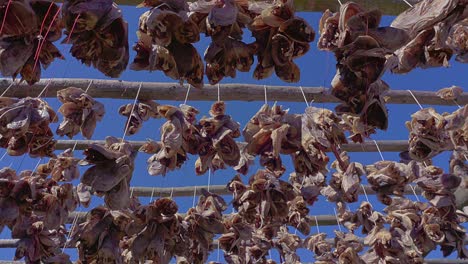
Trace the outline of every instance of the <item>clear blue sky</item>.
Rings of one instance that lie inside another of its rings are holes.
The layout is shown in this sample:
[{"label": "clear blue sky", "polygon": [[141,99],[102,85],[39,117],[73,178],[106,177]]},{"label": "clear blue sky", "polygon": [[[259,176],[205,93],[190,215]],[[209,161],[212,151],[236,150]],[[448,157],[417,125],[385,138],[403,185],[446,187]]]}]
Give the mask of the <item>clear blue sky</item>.
[{"label": "clear blue sky", "polygon": [[[398,75],[386,74],[383,78],[393,89],[430,90],[435,91],[441,88],[453,85],[458,85],[468,89],[468,66],[452,61],[450,69],[441,68],[425,70],[416,70],[406,75]],[[170,173],[165,177],[158,177],[149,176],[146,169],[146,161],[149,155],[141,153],[137,156],[136,169],[131,182],[132,186],[147,186],[162,187],[200,185],[207,185],[208,175],[196,176],[194,172],[194,163],[197,157],[191,157],[185,165],[180,170]],[[328,86],[335,73],[335,59],[332,53],[318,51],[314,42],[309,53],[296,61],[301,69],[301,80],[296,86]],[[88,68],[70,56],[69,52],[70,45],[60,45],[59,48],[65,56],[65,61],[56,60],[42,75],[42,79],[53,78],[88,78],[107,79],[104,75],[92,68]],[[108,99],[97,99],[106,106],[106,114],[103,121],[98,125],[93,139],[103,139],[108,135],[122,137],[126,119],[118,114],[118,108],[122,105],[128,103],[132,100]],[[408,132],[404,124],[419,107],[415,105],[388,105],[389,113],[389,128],[387,132],[380,131],[372,138],[377,139],[408,139]],[[227,106],[227,113],[232,115],[243,127],[261,106],[264,102],[246,102],[228,101]],[[122,74],[120,79],[128,81],[161,82],[176,82],[160,72],[137,72],[128,70]],[[144,140],[148,138],[157,140],[161,137],[159,129],[165,120],[151,120],[145,123],[138,134],[126,137],[127,140]],[[138,17],[148,9],[123,6],[122,10],[125,18],[129,23],[129,42],[130,48],[135,42]],[[239,73],[236,79],[225,78],[222,83],[247,83],[267,85],[281,85],[285,83],[274,77],[259,82],[251,78],[252,73]],[[14,169],[33,169],[38,160],[27,157],[21,163],[22,157],[13,158],[6,156],[0,166],[7,166],[11,164]],[[231,168],[212,174],[211,185],[226,184],[236,173]],[[321,196],[319,200],[311,209],[311,215],[333,214],[333,205],[325,201]],[[371,164],[381,159],[378,153],[351,153],[351,160],[366,164]],[[298,13],[301,17],[305,18],[317,32],[320,13]],[[277,102],[294,113],[303,113],[305,103]],[[207,114],[212,102],[191,102],[189,97],[188,103],[201,111],[199,118]],[[177,198],[180,212],[186,212],[192,204],[192,198]],[[0,259],[7,260],[13,259],[14,249],[0,249]],[[448,154],[442,154],[435,159],[435,164],[447,168]],[[200,42],[195,44],[201,55],[208,45],[209,39],[202,37]],[[300,254],[303,262],[309,262],[313,260],[311,253],[301,250]],[[288,169],[284,177],[288,177],[292,167],[289,157],[284,157],[283,161]],[[398,153],[383,153],[385,159],[398,160]],[[320,227],[320,231],[332,235],[336,226],[330,227]],[[47,99],[54,109],[58,110],[59,102],[55,99]],[[444,107],[434,106],[439,111],[454,111],[456,107]],[[157,101],[164,104],[180,105],[181,101]],[[384,17],[381,25],[387,25],[391,23],[392,17]],[[384,208],[371,196],[371,201],[375,208]],[[99,204],[103,201],[94,196],[92,206]],[[0,238],[9,238],[9,233],[5,228]],[[66,250],[75,261],[76,255],[74,250]],[[333,110],[335,104],[318,104]],[[245,38],[246,42],[251,41],[250,32],[246,31]],[[430,257],[440,257],[439,252],[430,253]],[[130,63],[135,55],[134,51],[130,49]],[[142,203],[147,203],[150,198],[141,198]],[[353,209],[359,206],[359,202],[349,206]],[[216,250],[209,260],[216,260]],[[255,172],[258,166],[251,168],[251,173]],[[81,156],[81,151],[77,151],[76,155]],[[58,124],[53,124],[53,132]],[[312,227],[311,232],[315,233],[316,229]],[[224,95],[221,89],[221,101]],[[224,260],[221,252],[220,261]],[[272,254],[277,260],[277,253]],[[224,198],[229,202],[230,196]],[[360,196],[360,201],[366,198]],[[408,198],[415,200],[414,196]],[[78,135],[76,139],[82,139]]]}]

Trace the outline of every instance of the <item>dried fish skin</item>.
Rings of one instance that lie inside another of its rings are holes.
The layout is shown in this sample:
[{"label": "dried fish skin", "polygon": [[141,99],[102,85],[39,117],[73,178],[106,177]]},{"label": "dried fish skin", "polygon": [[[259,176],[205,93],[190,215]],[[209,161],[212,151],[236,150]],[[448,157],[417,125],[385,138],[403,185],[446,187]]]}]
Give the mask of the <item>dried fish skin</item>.
[{"label": "dried fish skin", "polygon": [[119,114],[127,117],[127,121],[125,123],[126,135],[132,135],[136,133],[140,130],[142,126],[144,121],[148,121],[151,118],[159,118],[160,116],[158,110],[159,104],[153,101],[149,100],[138,100],[136,104],[130,104],[124,105],[119,108]]},{"label": "dried fish skin", "polygon": [[138,150],[150,154],[154,154],[147,160],[149,174],[153,176],[164,175],[168,172],[181,167],[187,159],[187,153],[196,154],[202,148],[203,140],[196,123],[195,115],[199,112],[197,109],[187,105],[181,105],[180,108],[168,105],[157,105],[157,116],[166,118],[167,120],[163,125],[161,129],[161,142],[149,141]]},{"label": "dried fish skin", "polygon": [[149,5],[158,4],[140,16],[139,24],[139,28],[137,32],[138,42],[133,48],[138,53],[130,67],[132,70],[159,70],[164,72],[166,76],[176,80],[179,80],[181,84],[185,81],[197,88],[203,88],[203,83],[204,69],[203,62],[200,55],[192,44],[199,41],[199,30],[195,22],[189,19],[188,14],[189,13],[187,2],[176,4],[170,1],[157,2]]},{"label": "dried fish skin", "polygon": [[[90,186],[93,193],[104,194],[106,205],[113,209],[125,209],[130,205],[129,196],[122,193],[128,192],[131,178],[132,178],[134,167],[134,162],[137,152],[133,151],[131,146],[128,142],[112,137],[107,137],[105,145],[92,144],[84,151],[85,159],[80,161],[79,165],[92,165],[92,167],[88,168],[82,176],[80,180],[83,185]],[[111,195],[116,195],[115,192],[122,194],[123,198],[128,197],[115,203],[106,196]]]},{"label": "dried fish skin", "polygon": [[[0,73],[5,76],[10,76],[14,78],[19,74],[27,83],[31,85],[39,81],[41,74],[41,67],[46,69],[55,58],[63,58],[59,50],[52,42],[56,41],[61,37],[61,33],[63,26],[59,14],[60,9],[57,5],[48,1],[12,1],[3,3],[1,7],[2,12],[1,18],[4,23],[2,23],[2,32],[0,38]],[[47,34],[41,29],[45,22],[49,25]],[[55,15],[44,17],[46,10]],[[33,56],[34,50],[37,50],[37,56]],[[7,14],[6,18],[3,14]]]},{"label": "dried fish skin", "polygon": [[128,32],[128,25],[123,19],[120,8],[116,4],[111,1],[105,0],[101,0],[96,2],[66,1],[62,12],[64,18],[67,38],[63,42],[72,44],[70,51],[72,55],[86,65],[94,67],[108,77],[117,78],[127,68],[129,57]]},{"label": "dried fish skin", "polygon": [[212,117],[205,117],[200,120],[198,124],[200,135],[200,145],[197,153],[199,157],[196,162],[196,171],[197,175],[201,175],[205,173],[209,170],[213,172],[219,169],[224,169],[226,164],[230,166],[236,166],[239,164],[241,157],[240,149],[235,140],[233,139],[240,137],[240,124],[231,119],[233,118],[225,113],[226,106],[224,101],[219,101],[214,103],[213,104],[209,112]]},{"label": "dried fish skin", "polygon": [[379,200],[386,204],[390,204],[392,199],[388,195],[394,194],[392,195],[403,196],[405,185],[413,181],[416,177],[412,172],[418,169],[418,165],[414,161],[409,163],[408,165],[402,163],[398,163],[390,161],[380,161],[372,165],[366,166],[367,178],[370,185],[378,194]]},{"label": "dried fish skin", "polygon": [[90,139],[95,129],[97,122],[102,120],[105,113],[104,105],[85,93],[82,89],[73,87],[67,88],[57,92],[57,98],[64,104],[59,108],[58,112],[64,115],[64,119],[57,129],[56,133],[61,136],[65,135],[71,138],[80,132],[85,138]]},{"label": "dried fish skin", "polygon": [[4,76],[16,76],[21,70],[26,63],[33,54],[34,46],[27,42],[23,39],[14,39],[0,38],[0,73]]},{"label": "dried fish skin", "polygon": [[449,35],[446,41],[447,46],[451,48],[455,52],[456,56],[455,60],[462,63],[468,63],[468,18],[466,18],[452,26],[450,30]]},{"label": "dried fish skin", "polygon": [[256,40],[254,44],[256,47],[256,53],[258,62],[254,71],[254,79],[260,80],[270,76],[274,69],[277,76],[282,80],[286,82],[298,82],[300,79],[300,71],[297,65],[292,60],[301,56],[307,52],[309,43],[315,38],[315,32],[309,24],[303,19],[295,16],[294,4],[293,1],[275,1],[264,9],[255,17],[249,27]]},{"label": "dried fish skin", "polygon": [[[22,0],[10,1],[8,8],[8,12],[6,12],[6,3],[1,5],[0,10],[1,10],[0,21],[5,21],[2,27],[2,31],[0,37],[11,37],[16,36],[27,35],[36,33],[36,28],[38,24],[38,18],[36,14],[31,5],[30,1]],[[7,15],[5,18],[5,13]]]},{"label": "dried fish skin", "polygon": [[42,157],[46,156],[53,157],[55,148],[55,142],[52,131],[50,129],[49,124],[57,121],[56,113],[52,109],[43,99],[26,97],[0,109],[1,118],[0,122],[4,126],[0,130],[0,134],[5,141],[8,153],[11,155],[21,155],[27,153],[32,157]]},{"label": "dried fish skin", "polygon": [[409,154],[412,159],[420,161],[431,158],[443,151],[458,148],[466,149],[466,143],[467,139],[464,135],[464,128],[467,122],[468,108],[464,107],[451,114],[440,115],[431,108],[423,109],[412,115],[412,120],[405,123],[410,132],[410,141]]},{"label": "dried fish skin", "polygon": [[124,212],[113,211],[101,206],[93,209],[89,212],[84,223],[78,224],[71,235],[71,244],[74,245],[76,244],[78,249],[80,262],[99,263],[123,263],[122,249],[119,246],[119,242],[127,234],[125,228],[132,221],[132,216]]},{"label": "dried fish skin", "polygon": [[445,100],[456,100],[458,96],[462,94],[464,89],[458,86],[453,85],[450,87],[442,88],[436,92],[436,95]]},{"label": "dried fish skin", "polygon": [[402,29],[408,32],[409,36],[413,38],[420,32],[425,29],[429,28],[446,18],[457,6],[457,5],[462,4],[457,0],[444,0],[440,1],[422,1],[416,4],[412,7],[406,10],[394,19],[390,26]]}]

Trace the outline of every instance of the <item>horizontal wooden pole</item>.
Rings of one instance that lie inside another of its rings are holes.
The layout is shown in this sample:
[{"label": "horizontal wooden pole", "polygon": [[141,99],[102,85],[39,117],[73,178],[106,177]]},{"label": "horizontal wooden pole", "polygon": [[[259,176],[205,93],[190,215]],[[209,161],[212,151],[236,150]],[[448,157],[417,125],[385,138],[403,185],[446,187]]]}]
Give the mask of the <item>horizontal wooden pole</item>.
[{"label": "horizontal wooden pole", "polygon": [[[468,260],[466,259],[427,259],[423,261],[426,264],[468,264]],[[18,261],[14,261],[0,260],[0,264],[23,264],[26,262]],[[310,263],[303,263],[306,264],[314,264],[309,262]],[[73,262],[76,263],[78,262]]]},{"label": "horizontal wooden pole", "polygon": [[[81,88],[85,90],[92,80],[92,84],[88,92],[92,97],[99,98],[134,99],[141,84],[140,99],[167,100],[184,101],[188,87],[175,83],[139,82],[131,82],[116,80],[63,79],[59,78],[57,79],[52,79],[42,97],[56,97],[57,91],[71,86]],[[264,101],[264,85],[244,84],[220,84],[220,98],[225,101]],[[0,79],[0,95],[9,87],[10,87],[4,95],[10,97],[17,97],[21,98],[29,96],[34,97],[40,94],[44,87],[49,83],[49,79],[44,79],[31,86],[24,83],[11,85],[12,81],[9,79]],[[286,102],[303,102],[304,98],[298,86],[267,86],[268,99],[271,101]],[[336,103],[340,102],[336,97],[332,96],[327,88],[323,87],[303,87],[306,98],[317,103]],[[217,85],[205,85],[204,89],[191,89],[188,98],[189,101],[215,101],[218,97]],[[413,93],[420,103],[424,105],[456,105],[453,101],[444,100],[439,97],[432,91],[413,91]],[[406,90],[390,90],[386,95],[390,104],[416,104],[416,103],[410,92]],[[464,105],[468,103],[468,93],[464,93],[457,98],[456,102],[460,105]]]},{"label": "horizontal wooden pole", "polygon": [[[64,150],[69,148],[73,148],[76,143],[76,150],[82,150],[86,148],[91,144],[104,144],[104,140],[57,140],[56,150]],[[377,140],[377,144],[382,152],[399,152],[408,150],[408,144],[407,140]],[[341,147],[342,150],[349,152],[379,152],[374,142],[370,140],[370,142],[359,143],[355,143],[343,144]],[[129,141],[134,148],[135,149],[139,149],[142,145],[146,143],[145,141]],[[245,144],[245,142],[238,142],[239,146]]]},{"label": "horizontal wooden pole", "polygon": [[[201,195],[201,189],[208,189],[208,186],[197,186],[175,187],[168,187],[164,188],[154,187],[129,187],[134,196],[141,197],[152,197],[150,196],[159,197],[168,197],[172,195],[172,197],[189,197]],[[232,193],[227,190],[226,185],[211,185],[209,188],[210,192],[220,195],[231,195]],[[414,195],[415,192],[417,196],[422,194],[422,189],[416,185],[414,185],[414,193],[410,186],[405,186],[405,190],[404,194],[409,195]],[[370,195],[375,195],[376,193],[371,187],[367,185],[363,185],[364,190],[361,187],[359,190],[359,194],[363,195],[365,189],[365,194]]]},{"label": "horizontal wooden pole", "polygon": [[[317,221],[319,226],[327,226],[336,225],[337,223],[336,217],[333,215],[317,215]],[[85,221],[87,212],[79,212],[75,211],[70,213],[68,218],[67,221],[69,224],[73,222],[75,218],[77,219],[77,223],[81,223]],[[315,221],[310,221],[312,222],[311,226],[315,226]],[[185,215],[185,213],[181,214],[180,214],[183,218]],[[315,220],[315,216],[308,216],[311,217]],[[225,215],[226,217],[229,215]]]},{"label": "horizontal wooden pole", "polygon": [[[468,264],[468,260],[466,259],[427,259],[423,261],[426,264]],[[14,261],[0,260],[0,264],[23,264],[26,262],[18,261]],[[306,264],[314,264],[312,263],[303,263]]]},{"label": "horizontal wooden pole", "polygon": [[[375,0],[371,1],[367,0],[354,0],[352,1],[358,3],[367,8],[371,8],[375,7],[380,9],[384,14],[389,15],[398,15],[410,6],[401,0]],[[338,1],[330,0],[316,0],[312,1],[308,0],[294,0],[296,11],[311,12],[322,12],[328,9],[335,11],[339,10],[340,5]],[[134,6],[139,4],[143,1],[137,0],[116,0],[115,2],[120,5]],[[415,4],[420,0],[407,0],[411,4]],[[341,2],[344,3],[348,1],[342,0]],[[59,0],[58,2],[63,2],[63,0]]]}]

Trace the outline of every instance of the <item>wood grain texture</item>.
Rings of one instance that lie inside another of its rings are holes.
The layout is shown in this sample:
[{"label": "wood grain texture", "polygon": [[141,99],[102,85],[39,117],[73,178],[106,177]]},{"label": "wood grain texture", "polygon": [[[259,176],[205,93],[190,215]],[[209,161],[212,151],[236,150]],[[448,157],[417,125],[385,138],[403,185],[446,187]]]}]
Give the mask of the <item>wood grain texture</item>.
[{"label": "wood grain texture", "polygon": [[[57,78],[52,80],[42,95],[45,98],[56,97],[57,91],[71,86],[86,89],[92,80],[92,84],[88,92],[90,96],[97,98],[134,99],[141,84],[141,88],[139,99],[166,100],[184,101],[187,91],[187,86],[182,86],[177,83],[143,82],[131,82],[116,80],[106,80],[68,79]],[[220,99],[226,101],[264,101],[264,85],[244,84],[220,84]],[[298,86],[267,86],[268,100],[272,101],[287,102],[304,102],[304,98]],[[49,79],[44,79],[31,86],[24,83],[12,85],[4,95],[8,97],[17,97],[21,98],[29,96],[34,97],[40,94],[44,87],[49,83]],[[341,101],[330,94],[330,89],[323,87],[303,87],[304,92],[308,101],[314,100],[315,103],[338,103]],[[191,88],[188,99],[190,101],[213,101],[217,100],[218,90],[217,85],[205,85],[204,89],[199,89]],[[412,91],[415,96],[422,105],[455,105],[455,101],[451,101],[444,100],[437,96],[434,91]],[[390,90],[386,95],[388,99],[387,103],[392,104],[417,104],[408,90]],[[9,87],[12,82],[10,79],[0,79],[0,95]],[[464,105],[468,103],[468,93],[465,92],[458,97],[456,101],[459,105]]]},{"label": "wood grain texture", "polygon": [[[92,144],[103,144],[106,142],[103,140],[57,140],[56,150],[64,150],[69,148],[73,148],[76,143],[76,150],[83,150]],[[382,152],[399,152],[403,151],[408,150],[408,140],[377,140],[377,144]],[[349,152],[378,152],[377,147],[373,141],[369,142],[359,143],[355,143],[343,144],[341,147],[342,150]],[[127,141],[132,145],[135,150],[139,149],[146,141]],[[238,145],[241,146],[247,144],[244,142],[238,142]]]},{"label": "wood grain texture", "polygon": [[[204,185],[205,186],[195,186],[173,187],[160,188],[158,187],[129,187],[134,196],[141,197],[151,197],[152,195],[155,197],[170,197],[172,194],[172,197],[193,197],[195,193],[197,197],[201,194],[201,189],[208,189],[208,186]],[[220,195],[232,195],[232,193],[227,190],[226,185],[211,185],[209,188],[210,192]],[[376,193],[371,187],[367,185],[363,185],[364,190],[361,188],[358,190],[359,194],[363,195],[365,189],[365,194],[370,195],[375,195]],[[409,196],[414,195],[413,190],[409,186],[405,186],[404,194]],[[418,196],[422,194],[422,190],[418,186],[414,185],[415,192]]]},{"label": "wood grain texture", "polygon": [[[409,8],[409,5],[401,0],[354,0],[352,1],[358,3],[367,8],[379,8],[383,14],[388,15],[397,15]],[[340,3],[336,0],[294,0],[296,11],[303,12],[322,12],[328,9],[335,11],[339,10]],[[131,6],[135,6],[141,3],[141,0],[116,0],[115,3],[122,5]],[[408,0],[409,3],[414,4],[420,1],[418,0]],[[342,3],[348,2],[345,0],[341,0]],[[56,2],[63,2],[63,0],[60,0]]]},{"label": "wood grain texture", "polygon": [[[335,215],[316,215],[318,224],[320,226],[327,226],[336,225],[337,221]],[[79,212],[75,211],[70,213],[66,223],[70,224],[75,220],[73,219],[77,218],[77,222],[78,224],[84,222],[86,219],[87,212]],[[311,226],[315,226],[315,216],[310,215],[306,216],[312,219],[311,224]],[[186,213],[182,213],[178,215],[180,215],[185,218]],[[229,217],[230,215],[231,214],[227,214],[223,216],[225,217]]]}]

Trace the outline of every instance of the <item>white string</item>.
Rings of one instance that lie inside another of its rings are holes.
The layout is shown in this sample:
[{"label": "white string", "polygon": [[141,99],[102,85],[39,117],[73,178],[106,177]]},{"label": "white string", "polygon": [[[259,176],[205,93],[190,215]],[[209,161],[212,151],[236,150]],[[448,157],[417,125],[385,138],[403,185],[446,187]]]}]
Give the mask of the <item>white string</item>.
[{"label": "white string", "polygon": [[[142,82],[141,81],[135,98],[134,101],[131,112],[130,111],[130,116],[132,115],[136,105],[139,95],[142,86]],[[124,141],[127,131],[129,127],[131,118],[128,118],[124,132],[123,136],[122,137],[122,141]]]},{"label": "white string", "polygon": [[90,80],[90,82],[87,87],[84,93],[86,94],[91,86],[93,82],[93,80]]},{"label": "white string", "polygon": [[333,208],[337,222],[338,226],[340,232],[342,232],[341,225],[340,225],[338,216],[335,208]]},{"label": "white string", "polygon": [[317,233],[320,233],[318,221],[317,216],[314,216],[316,225]]},{"label": "white string", "polygon": [[5,152],[0,159],[0,161],[3,161],[4,158],[7,154],[7,150],[5,150]]},{"label": "white string", "polygon": [[[86,95],[91,86],[93,82],[93,80],[90,80],[90,82],[87,87],[85,91],[84,92]],[[72,149],[72,152],[74,152],[77,146],[78,142],[78,140],[76,140],[74,145]],[[84,124],[84,121],[80,127],[80,131],[81,129]]]},{"label": "white string", "polygon": [[342,2],[339,0],[337,0],[340,5],[341,6],[342,6]]},{"label": "white string", "polygon": [[173,197],[173,195],[174,187],[171,188],[170,199],[174,198]]},{"label": "white string", "polygon": [[131,187],[130,195],[130,199],[133,195],[134,189],[134,187]]},{"label": "white string", "polygon": [[52,79],[49,79],[49,81],[45,86],[38,96],[36,97],[39,98],[40,98],[47,88],[51,83]]},{"label": "white string", "polygon": [[300,220],[296,227],[294,233],[294,235],[296,235],[299,227],[300,225]]},{"label": "white string", "polygon": [[150,203],[153,201],[154,191],[155,188],[153,186],[150,199]]},{"label": "white string", "polygon": [[78,142],[78,140],[76,140],[74,145],[72,149],[72,152],[74,152],[77,146]]},{"label": "white string", "polygon": [[463,108],[455,101],[457,100],[453,100],[453,101],[459,109]]},{"label": "white string", "polygon": [[379,153],[381,157],[382,161],[384,161],[385,160],[381,151],[378,145],[376,140],[373,140],[373,142],[374,142]]},{"label": "white string", "polygon": [[34,173],[36,171],[41,161],[42,161],[42,156],[37,163],[33,171]]},{"label": "white string", "polygon": [[361,186],[363,190],[363,192],[368,203],[370,203],[369,200],[367,193],[363,184],[361,184]]},{"label": "white string", "polygon": [[423,109],[422,105],[421,105],[411,90],[407,90],[412,96],[417,104],[419,105],[420,109]]},{"label": "white string", "polygon": [[210,191],[211,177],[211,167],[208,171],[208,189],[207,187],[208,193]]},{"label": "white string", "polygon": [[184,106],[187,102],[191,86],[192,85],[188,84],[187,92],[185,97],[184,104]]},{"label": "white string", "polygon": [[194,190],[193,199],[192,208],[195,208],[195,203],[197,188],[197,186],[195,186]]},{"label": "white string", "polygon": [[268,86],[264,85],[264,91],[265,105],[269,104],[268,103],[267,96],[267,87]]},{"label": "white string", "polygon": [[72,225],[68,235],[69,238],[66,240],[62,249],[62,253],[63,253],[73,233],[73,231],[77,223],[78,215],[77,213],[76,215],[73,221],[72,220]]},{"label": "white string", "polygon": [[406,0],[403,0],[408,6],[413,7],[413,5]]},{"label": "white string", "polygon": [[14,80],[5,90],[0,96],[1,97],[3,97],[14,84]]},{"label": "white string", "polygon": [[305,94],[302,86],[299,86],[302,93],[304,99],[307,106],[308,108],[309,106],[309,104]]},{"label": "white string", "polygon": [[420,200],[418,196],[415,191],[414,187],[411,185],[409,185],[413,192],[418,202],[420,202]]},{"label": "white string", "polygon": [[220,243],[218,238],[217,249],[217,261],[219,264],[220,258]]},{"label": "white string", "polygon": [[217,99],[219,103],[220,100],[220,85],[218,82],[217,87]]}]

